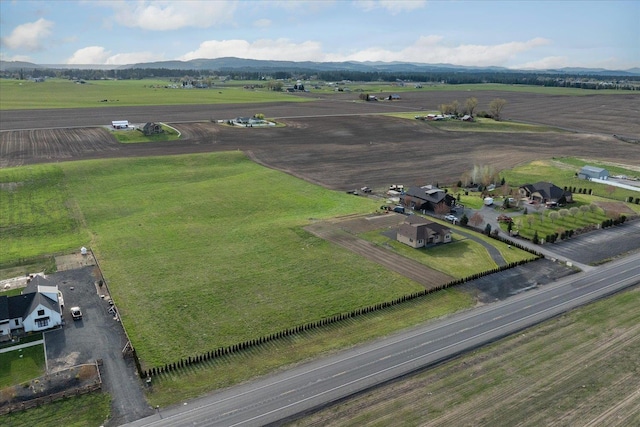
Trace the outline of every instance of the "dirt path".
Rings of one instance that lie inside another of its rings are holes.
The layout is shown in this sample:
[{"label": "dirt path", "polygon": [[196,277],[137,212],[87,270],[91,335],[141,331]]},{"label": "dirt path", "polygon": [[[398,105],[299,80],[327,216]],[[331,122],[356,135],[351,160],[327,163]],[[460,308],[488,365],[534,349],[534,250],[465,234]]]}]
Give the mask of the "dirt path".
[{"label": "dirt path", "polygon": [[324,221],[315,223],[306,227],[306,230],[321,238],[341,246],[345,248],[423,285],[427,290],[452,281],[452,277],[432,269],[424,265],[357,237],[352,232],[356,230],[360,232],[366,231],[367,223],[373,229],[381,228],[387,226],[396,225],[403,219],[403,215],[390,214],[382,216],[375,216],[370,219],[359,217],[344,218],[332,221]]}]

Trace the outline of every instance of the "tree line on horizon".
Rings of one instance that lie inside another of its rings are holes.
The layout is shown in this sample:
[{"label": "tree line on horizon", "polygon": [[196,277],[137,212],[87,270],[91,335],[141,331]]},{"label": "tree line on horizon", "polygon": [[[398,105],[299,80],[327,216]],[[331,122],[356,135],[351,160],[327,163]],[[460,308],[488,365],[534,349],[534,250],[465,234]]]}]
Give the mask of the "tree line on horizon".
[{"label": "tree line on horizon", "polygon": [[216,70],[175,69],[163,68],[137,68],[104,70],[100,69],[71,69],[38,68],[27,70],[5,70],[0,73],[0,77],[17,79],[51,77],[90,80],[115,79],[132,80],[150,78],[181,78],[186,75],[197,79],[226,77],[235,80],[298,80],[381,82],[420,82],[451,85],[488,83],[558,87],[570,87],[588,89],[640,90],[640,75],[610,76],[587,74],[576,74],[540,72],[529,72],[502,70],[498,71],[472,71],[448,70],[428,72],[407,72],[339,70],[322,71],[314,70],[237,69],[233,68]]}]

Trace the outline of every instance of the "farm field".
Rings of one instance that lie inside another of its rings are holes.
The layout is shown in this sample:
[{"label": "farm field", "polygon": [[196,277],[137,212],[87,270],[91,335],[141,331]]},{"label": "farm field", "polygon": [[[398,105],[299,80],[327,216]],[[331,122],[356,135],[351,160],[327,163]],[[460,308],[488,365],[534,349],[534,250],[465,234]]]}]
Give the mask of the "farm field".
[{"label": "farm field", "polygon": [[579,309],[430,370],[376,389],[287,425],[292,426],[375,426],[392,424],[397,426],[506,425],[536,426],[543,425],[592,425],[627,426],[640,424],[640,378],[635,373],[640,368],[638,356],[640,349],[640,314],[636,308],[640,301],[640,289],[637,288]]},{"label": "farm field", "polygon": [[83,84],[64,79],[49,79],[44,82],[37,82],[0,79],[0,90],[3,95],[0,101],[0,110],[27,109],[51,109],[124,106],[169,105],[275,102],[304,102],[305,98],[293,97],[286,93],[266,90],[247,90],[239,86],[226,87],[222,82],[213,88],[199,89],[165,88],[172,83],[168,80],[97,80],[87,81]]},{"label": "farm field", "polygon": [[145,364],[153,366],[282,330],[288,327],[394,298],[421,289],[416,283],[311,235],[300,228],[311,219],[374,211],[375,201],[323,189],[275,171],[256,165],[239,152],[206,155],[66,163],[57,165],[65,172],[65,184],[91,237],[91,246],[99,260],[134,346]]}]

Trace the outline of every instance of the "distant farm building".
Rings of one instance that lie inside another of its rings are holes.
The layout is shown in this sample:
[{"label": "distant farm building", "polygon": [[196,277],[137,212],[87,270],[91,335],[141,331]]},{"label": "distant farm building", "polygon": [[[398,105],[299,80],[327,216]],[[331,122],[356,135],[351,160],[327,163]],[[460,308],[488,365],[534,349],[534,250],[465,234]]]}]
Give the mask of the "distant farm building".
[{"label": "distant farm building", "polygon": [[578,174],[578,178],[588,180],[592,179],[596,179],[607,180],[609,176],[609,172],[605,169],[586,165],[580,170]]},{"label": "distant farm building", "polygon": [[164,132],[161,125],[156,123],[148,122],[142,127],[142,131],[145,136],[148,136],[156,134],[160,134]]},{"label": "distant farm building", "polygon": [[116,121],[112,121],[112,127],[115,129],[127,129],[129,128],[129,124],[128,120],[114,120]]}]

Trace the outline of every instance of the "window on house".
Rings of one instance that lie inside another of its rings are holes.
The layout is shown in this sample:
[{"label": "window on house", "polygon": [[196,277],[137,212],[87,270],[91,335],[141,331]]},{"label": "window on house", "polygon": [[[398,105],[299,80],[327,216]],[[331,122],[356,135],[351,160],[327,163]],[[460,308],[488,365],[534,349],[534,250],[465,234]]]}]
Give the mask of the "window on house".
[{"label": "window on house", "polygon": [[37,319],[35,320],[36,326],[40,328],[48,326],[49,320],[48,316],[47,318]]},{"label": "window on house", "polygon": [[42,309],[40,310],[38,310],[37,315],[39,316],[43,316],[45,313],[46,312]]},{"label": "window on house", "polygon": [[18,326],[19,326],[19,319],[15,319],[15,325]]}]

